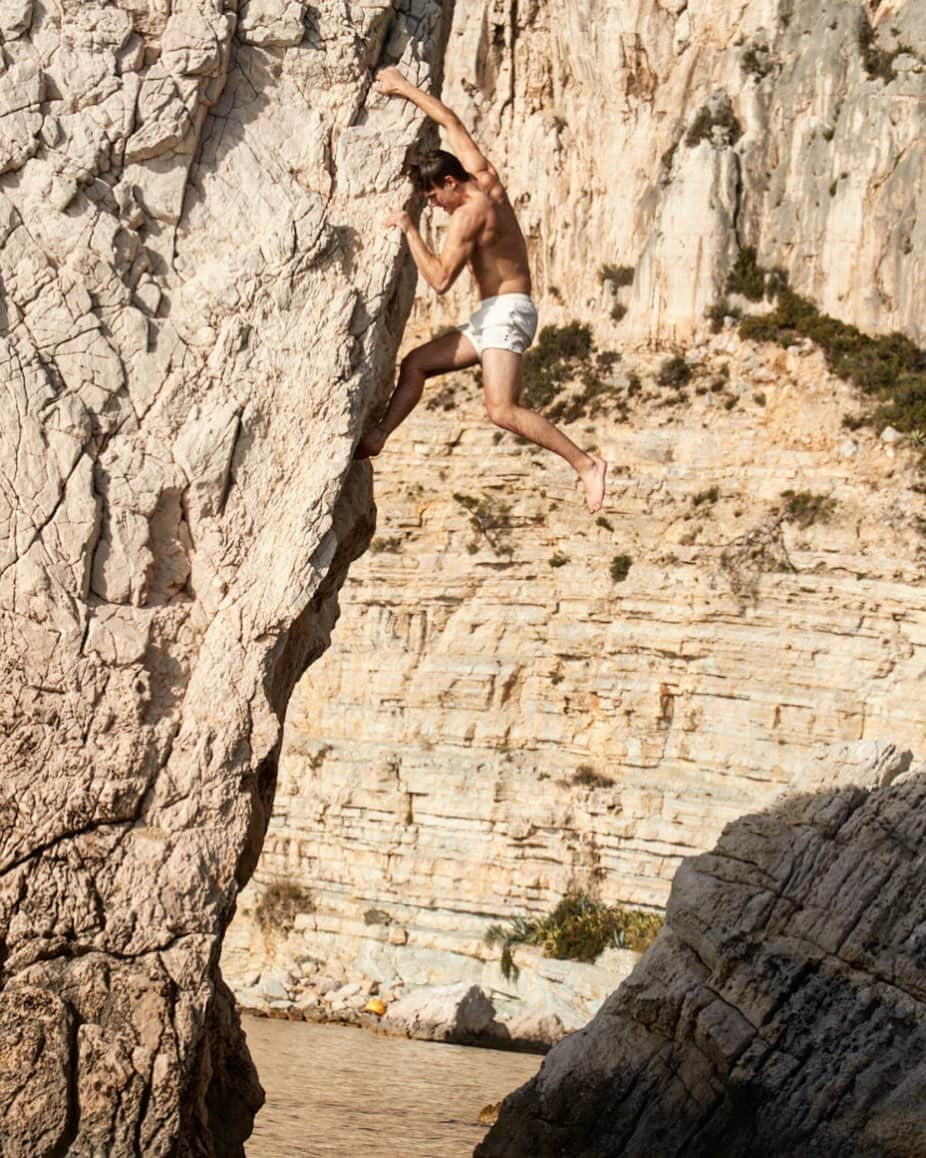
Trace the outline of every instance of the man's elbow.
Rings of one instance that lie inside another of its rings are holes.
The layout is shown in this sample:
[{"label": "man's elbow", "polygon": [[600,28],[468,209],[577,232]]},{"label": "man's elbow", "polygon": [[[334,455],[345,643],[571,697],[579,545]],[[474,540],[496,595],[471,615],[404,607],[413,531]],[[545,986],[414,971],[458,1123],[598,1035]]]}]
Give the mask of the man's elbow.
[{"label": "man's elbow", "polygon": [[432,283],[432,287],[439,296],[445,295],[454,283],[455,279],[452,275],[446,274],[440,274]]}]

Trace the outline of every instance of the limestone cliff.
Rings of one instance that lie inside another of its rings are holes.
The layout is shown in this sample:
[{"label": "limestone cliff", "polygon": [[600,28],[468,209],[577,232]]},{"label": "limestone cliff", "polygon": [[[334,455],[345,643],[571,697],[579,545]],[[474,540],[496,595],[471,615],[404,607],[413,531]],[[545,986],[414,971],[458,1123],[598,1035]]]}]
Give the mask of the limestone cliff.
[{"label": "limestone cliff", "polygon": [[926,1093],[926,974],[923,955],[925,774],[871,790],[855,788],[797,798],[768,813],[749,815],[729,826],[714,851],[687,862],[674,882],[666,927],[642,963],[589,1025],[549,1053],[537,1077],[505,1100],[498,1123],[475,1152],[480,1158],[602,1158],[613,1155],[746,1157],[809,1154],[830,1158],[848,1154],[874,1158],[919,1158],[926,1150],[923,1098]]},{"label": "limestone cliff", "polygon": [[[731,4],[693,0],[458,0],[447,52],[445,96],[469,124],[506,178],[530,241],[537,286],[549,307],[605,325],[614,305],[630,308],[615,332],[623,339],[686,338],[723,291],[723,280],[739,245],[757,246],[763,265],[783,267],[796,289],[817,301],[826,312],[872,331],[902,330],[925,341],[926,262],[926,146],[921,129],[926,109],[926,10],[917,0],[865,3],[854,0],[744,0]],[[599,279],[604,264],[630,271],[632,285]],[[439,315],[452,321],[469,306],[460,294]]]},{"label": "limestone cliff", "polygon": [[404,158],[422,128],[420,115],[369,94],[371,70],[380,59],[396,61],[426,84],[439,54],[443,5],[429,0],[367,3],[204,0],[97,3],[14,0],[0,4],[0,251],[2,363],[0,633],[3,713],[0,801],[0,1051],[0,1150],[9,1155],[239,1153],[260,1095],[216,964],[222,933],[257,858],[273,794],[283,715],[293,683],[327,642],[346,565],[368,541],[372,519],[368,470],[349,465],[366,407],[390,368],[411,296],[398,239],[380,228]]},{"label": "limestone cliff", "polygon": [[[726,823],[812,781],[831,760],[838,766],[890,744],[918,759],[926,752],[922,694],[926,657],[926,502],[911,450],[863,430],[849,437],[841,418],[856,407],[855,393],[804,343],[784,351],[743,341],[731,327],[687,351],[693,379],[684,391],[657,381],[666,354],[626,352],[607,374],[613,397],[626,407],[564,425],[573,438],[599,448],[612,464],[612,492],[602,518],[590,520],[566,465],[491,428],[471,374],[438,383],[374,466],[381,522],[370,552],[351,570],[337,640],[293,694],[274,812],[260,865],[231,930],[224,966],[246,1004],[313,1008],[319,978],[424,985],[465,979],[489,989],[501,1008],[553,1011],[570,1027],[621,978],[619,962],[609,960],[604,977],[574,976],[578,998],[570,1010],[561,962],[530,962],[517,984],[505,982],[483,934],[499,917],[546,914],[573,885],[613,902],[662,907],[682,858],[711,848]],[[261,926],[263,897],[288,882],[303,889],[302,907],[285,926]],[[819,517],[790,511],[787,492],[815,496]]]}]

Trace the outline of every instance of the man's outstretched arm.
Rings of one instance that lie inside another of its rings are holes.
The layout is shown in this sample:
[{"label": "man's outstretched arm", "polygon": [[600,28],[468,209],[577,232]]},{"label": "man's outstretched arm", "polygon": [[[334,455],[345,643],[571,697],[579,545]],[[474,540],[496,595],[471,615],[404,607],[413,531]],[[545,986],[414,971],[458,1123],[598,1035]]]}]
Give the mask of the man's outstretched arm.
[{"label": "man's outstretched arm", "polygon": [[437,98],[424,92],[410,82],[394,67],[387,67],[378,72],[373,86],[376,91],[391,96],[400,96],[412,102],[445,130],[450,149],[469,173],[474,175],[486,171],[495,173],[494,167],[482,153],[457,115]]}]

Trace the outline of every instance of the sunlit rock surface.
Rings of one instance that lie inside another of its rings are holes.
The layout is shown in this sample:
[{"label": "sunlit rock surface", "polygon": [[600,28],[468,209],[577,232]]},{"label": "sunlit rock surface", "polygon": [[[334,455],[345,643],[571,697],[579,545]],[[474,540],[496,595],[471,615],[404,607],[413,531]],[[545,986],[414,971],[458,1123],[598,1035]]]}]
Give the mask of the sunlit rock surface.
[{"label": "sunlit rock surface", "polygon": [[369,469],[351,468],[352,449],[372,395],[385,384],[411,295],[398,237],[381,230],[404,159],[422,127],[418,113],[370,93],[371,70],[380,60],[399,61],[409,74],[428,84],[440,37],[441,5],[427,0],[364,4],[200,1],[55,4],[15,0],[0,4],[0,236],[2,403],[0,434],[2,781],[0,785],[1,1147],[9,1155],[239,1153],[260,1095],[217,965],[219,940],[261,845],[274,786],[283,712],[293,683],[327,642],[345,569],[369,538],[372,518]]},{"label": "sunlit rock surface", "polygon": [[[926,8],[917,0],[865,4],[855,0],[748,0],[735,4],[679,0],[458,0],[447,52],[445,93],[507,180],[531,246],[536,286],[550,309],[606,323],[616,303],[629,311],[615,331],[622,339],[686,338],[722,293],[727,270],[739,244],[756,246],[763,265],[784,268],[794,286],[836,317],[879,333],[899,329],[926,341],[926,212],[926,145],[921,128],[926,110]],[[450,295],[438,314],[449,322],[469,309],[465,293]],[[605,264],[633,271],[633,283],[623,288],[598,276]]]},{"label": "sunlit rock surface", "polygon": [[[317,976],[415,986],[466,980],[488,991],[501,1014],[511,996],[574,1027],[625,975],[613,959],[593,978],[590,965],[529,959],[516,983],[498,973],[500,947],[485,945],[485,932],[502,918],[547,915],[571,887],[613,903],[662,907],[682,858],[710,849],[728,822],[872,759],[921,760],[926,752],[923,687],[926,664],[926,502],[913,448],[841,426],[858,397],[806,343],[785,350],[743,342],[730,327],[688,351],[694,377],[684,392],[655,381],[667,354],[626,353],[609,373],[618,399],[635,373],[642,383],[623,421],[614,410],[564,426],[575,440],[598,448],[612,464],[610,497],[600,518],[589,518],[569,467],[491,427],[473,375],[441,380],[375,463],[379,524],[371,550],[352,570],[334,645],[296,689],[289,714],[277,796],[262,860],[226,940],[226,972],[247,1005],[295,1010],[312,1001]],[[258,917],[266,895],[289,881],[304,891],[297,914],[264,930]],[[788,490],[824,498],[830,513],[805,524],[784,516]],[[482,502],[481,526],[474,524],[470,500]],[[628,573],[617,580],[611,571],[622,556]]]}]

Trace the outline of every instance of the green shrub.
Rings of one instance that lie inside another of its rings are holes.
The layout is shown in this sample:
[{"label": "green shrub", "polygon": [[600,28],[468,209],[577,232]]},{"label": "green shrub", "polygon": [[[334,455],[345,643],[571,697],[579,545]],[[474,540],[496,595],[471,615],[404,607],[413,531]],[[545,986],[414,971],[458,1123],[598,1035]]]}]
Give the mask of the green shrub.
[{"label": "green shrub", "polygon": [[890,52],[877,46],[875,31],[869,20],[866,12],[862,8],[858,32],[858,42],[865,70],[869,77],[889,83],[897,77],[893,62],[900,53],[911,50],[899,45],[895,51]]},{"label": "green shrub", "polygon": [[614,782],[610,778],[594,771],[590,765],[580,765],[572,777],[572,782],[575,786],[594,788],[599,788],[614,787]]},{"label": "green shrub", "polygon": [[693,375],[692,368],[682,355],[675,355],[663,361],[657,377],[658,383],[662,386],[669,386],[680,389],[690,382]]},{"label": "green shrub", "polygon": [[[734,145],[742,135],[742,128],[734,114],[730,100],[726,98],[706,105],[701,108],[692,122],[685,137],[685,145],[691,149],[705,140],[713,142],[718,136],[725,144]],[[714,132],[719,129],[719,134]]]},{"label": "green shrub", "polygon": [[623,582],[627,577],[632,565],[632,558],[628,555],[624,554],[620,554],[613,557],[610,567],[610,576],[614,582]]},{"label": "green shrub", "polygon": [[523,386],[526,405],[533,409],[542,411],[552,403],[560,391],[574,376],[579,365],[589,359],[594,346],[590,327],[575,321],[561,327],[547,326],[541,330],[537,343],[523,357]]},{"label": "green shrub", "polygon": [[475,532],[483,537],[497,554],[512,555],[513,549],[505,539],[511,528],[510,507],[501,500],[488,495],[479,498],[459,493],[453,493],[453,499],[468,512],[470,525]]},{"label": "green shrub", "polygon": [[506,979],[517,977],[518,970],[513,960],[512,947],[518,944],[540,945],[546,957],[592,962],[607,948],[614,947],[643,952],[653,943],[665,920],[657,913],[606,905],[577,892],[567,894],[551,914],[544,918],[515,917],[506,926],[492,925],[484,936],[488,945],[500,944],[502,948],[500,967]]},{"label": "green shrub", "polygon": [[606,264],[599,268],[599,277],[602,282],[607,283],[616,290],[631,285],[635,275],[635,268],[630,266],[618,266]]},{"label": "green shrub", "polygon": [[255,910],[255,917],[263,932],[287,931],[293,927],[296,915],[314,911],[314,904],[309,893],[296,883],[284,880],[272,882],[265,887]]},{"label": "green shrub", "polygon": [[782,492],[782,497],[785,501],[784,514],[788,521],[793,522],[802,528],[806,528],[818,522],[828,523],[836,508],[836,502],[833,498],[807,491],[795,492],[792,488]]},{"label": "green shrub", "polygon": [[755,248],[745,247],[740,249],[727,279],[726,288],[728,293],[737,293],[753,301],[762,301],[766,291],[766,275],[757,264],[757,254]]},{"label": "green shrub", "polygon": [[714,505],[719,499],[720,493],[717,485],[697,493],[692,498],[692,506],[697,507],[707,504]]},{"label": "green shrub", "polygon": [[567,556],[557,553],[556,553],[550,557],[549,564],[551,568],[559,568],[567,564],[569,560]]},{"label": "green shrub", "polygon": [[775,307],[769,314],[743,317],[739,327],[740,335],[748,340],[774,342],[787,347],[800,338],[810,339],[822,350],[828,367],[833,373],[857,386],[872,401],[862,413],[845,419],[843,423],[853,429],[863,425],[892,426],[906,434],[926,427],[926,352],[901,333],[871,337],[854,326],[824,314],[811,302],[792,291],[779,270],[766,277],[766,289],[776,297]]}]

